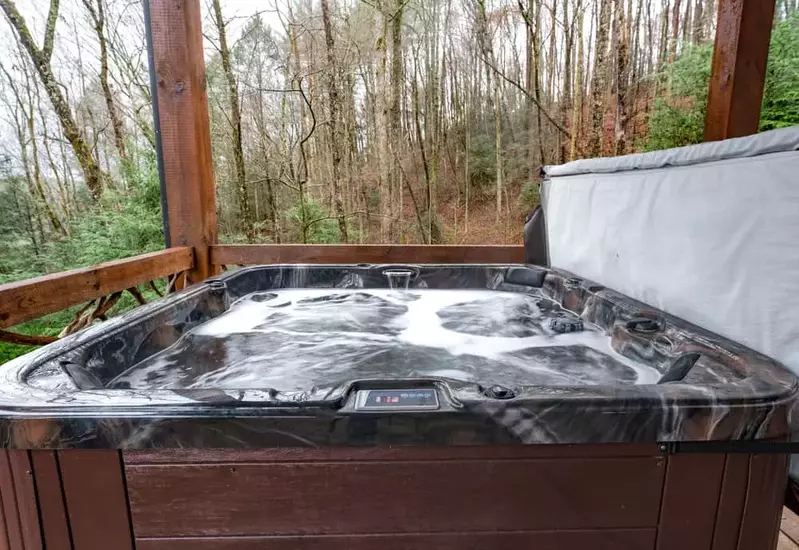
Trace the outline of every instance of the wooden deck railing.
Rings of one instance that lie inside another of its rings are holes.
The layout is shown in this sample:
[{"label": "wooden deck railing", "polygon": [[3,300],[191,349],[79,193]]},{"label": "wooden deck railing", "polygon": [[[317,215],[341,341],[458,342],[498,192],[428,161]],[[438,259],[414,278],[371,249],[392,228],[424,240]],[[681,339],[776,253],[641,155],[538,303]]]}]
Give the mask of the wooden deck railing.
[{"label": "wooden deck railing", "polygon": [[145,301],[137,287],[161,278],[173,276],[172,281],[177,282],[179,274],[191,269],[194,265],[193,249],[186,247],[178,247],[101,264],[91,267],[56,273],[26,280],[0,285],[0,340],[23,344],[40,345],[53,341],[53,337],[32,336],[13,333],[2,330],[89,301],[87,305],[75,315],[75,320],[64,330],[68,333],[81,328],[95,319],[102,319],[125,291],[130,292],[141,305]]}]

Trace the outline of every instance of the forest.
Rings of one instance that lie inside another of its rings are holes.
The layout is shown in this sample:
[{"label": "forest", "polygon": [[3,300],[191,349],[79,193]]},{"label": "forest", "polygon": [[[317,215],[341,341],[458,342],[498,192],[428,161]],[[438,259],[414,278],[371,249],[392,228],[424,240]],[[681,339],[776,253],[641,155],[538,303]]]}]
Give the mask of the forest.
[{"label": "forest", "polygon": [[[589,157],[619,155],[701,142],[717,10],[717,0],[203,0],[208,99],[221,241],[231,243],[519,243],[524,215],[537,203],[539,166]],[[161,249],[164,243],[143,8],[140,0],[0,0],[0,31],[6,43],[0,71],[0,283]],[[799,0],[777,0],[760,127],[768,129],[799,124]],[[21,329],[47,331],[63,319]]]}]

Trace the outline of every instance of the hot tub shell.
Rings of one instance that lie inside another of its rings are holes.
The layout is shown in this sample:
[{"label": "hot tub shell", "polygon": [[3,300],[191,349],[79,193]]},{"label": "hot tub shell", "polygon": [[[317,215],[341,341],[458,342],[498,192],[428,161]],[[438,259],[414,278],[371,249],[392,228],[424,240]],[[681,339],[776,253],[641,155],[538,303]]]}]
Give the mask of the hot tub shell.
[{"label": "hot tub shell", "polygon": [[[0,401],[5,450],[0,461],[0,487],[8,548],[137,548],[152,549],[303,548],[653,548],[767,549],[775,546],[787,469],[786,454],[757,454],[754,444],[780,442],[789,436],[797,382],[792,375],[767,357],[568,273],[517,266],[415,266],[413,285],[429,288],[486,288],[525,293],[540,285],[549,297],[605,330],[621,353],[652,360],[663,368],[686,353],[701,353],[703,359],[679,382],[638,386],[517,387],[513,399],[492,398],[480,384],[445,379],[355,380],[306,391],[183,389],[179,390],[85,389],[41,382],[50,374],[59,381],[66,361],[105,381],[143,357],[168,347],[193,327],[225,312],[232,300],[254,291],[293,287],[385,287],[384,266],[274,266],[243,269],[197,286],[83,332],[0,367],[4,385]],[[439,410],[361,411],[355,405],[358,393],[376,388],[432,388],[442,401]],[[635,331],[630,321],[644,316],[658,321],[657,335]],[[663,336],[673,345],[663,351]]]}]

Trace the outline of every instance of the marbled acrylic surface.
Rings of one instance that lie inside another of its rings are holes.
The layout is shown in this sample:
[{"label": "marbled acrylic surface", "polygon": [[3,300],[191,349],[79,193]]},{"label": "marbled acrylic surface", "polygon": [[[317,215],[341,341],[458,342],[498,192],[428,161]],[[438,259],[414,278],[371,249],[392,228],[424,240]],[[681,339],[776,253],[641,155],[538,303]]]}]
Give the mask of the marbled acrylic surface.
[{"label": "marbled acrylic surface", "polygon": [[[147,305],[0,366],[0,423],[6,448],[75,448],[244,447],[410,444],[521,444],[744,440],[783,438],[789,434],[797,389],[795,376],[767,357],[614,292],[561,271],[521,266],[475,265],[359,266],[266,266],[241,269]],[[438,390],[440,409],[427,411],[359,411],[353,406],[357,389],[432,387]],[[409,288],[389,289],[387,271],[400,273],[391,284]]]}]

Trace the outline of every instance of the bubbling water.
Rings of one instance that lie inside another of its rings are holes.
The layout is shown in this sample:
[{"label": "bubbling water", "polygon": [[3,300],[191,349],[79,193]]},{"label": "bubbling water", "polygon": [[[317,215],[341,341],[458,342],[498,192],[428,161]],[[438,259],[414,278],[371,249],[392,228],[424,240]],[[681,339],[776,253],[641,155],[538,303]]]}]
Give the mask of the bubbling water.
[{"label": "bubbling water", "polygon": [[511,387],[525,385],[655,384],[661,375],[655,368],[633,361],[612,350],[609,336],[588,323],[583,331],[557,335],[548,324],[555,317],[578,317],[541,295],[482,290],[388,289],[290,289],[253,293],[239,300],[224,314],[195,328],[172,347],[130,368],[111,382],[108,387],[159,388],[223,388],[228,389],[273,388],[285,391],[296,391],[367,378],[435,377]]}]

